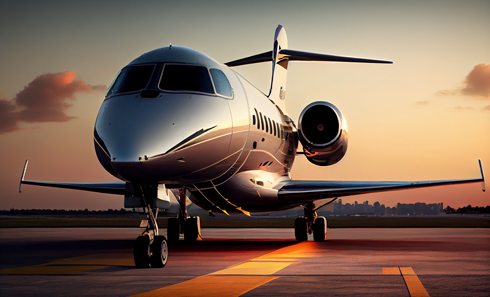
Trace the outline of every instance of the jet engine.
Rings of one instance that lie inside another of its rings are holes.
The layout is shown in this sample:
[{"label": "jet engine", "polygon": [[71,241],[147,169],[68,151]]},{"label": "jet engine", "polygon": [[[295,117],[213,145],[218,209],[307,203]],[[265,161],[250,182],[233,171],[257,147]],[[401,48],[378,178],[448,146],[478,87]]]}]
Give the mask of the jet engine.
[{"label": "jet engine", "polygon": [[300,141],[304,149],[305,155],[310,162],[316,165],[323,166],[333,165],[342,159],[346,152],[348,144],[348,136],[346,120],[338,109],[333,104],[326,102],[318,101],[310,104],[303,110],[299,118],[298,132]]}]

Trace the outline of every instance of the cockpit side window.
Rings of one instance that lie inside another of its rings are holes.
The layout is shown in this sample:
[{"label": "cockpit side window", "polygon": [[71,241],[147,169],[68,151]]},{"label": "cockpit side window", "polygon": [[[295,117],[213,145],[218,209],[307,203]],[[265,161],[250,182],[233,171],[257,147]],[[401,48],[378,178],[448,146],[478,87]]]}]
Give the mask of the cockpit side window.
[{"label": "cockpit side window", "polygon": [[210,71],[216,90],[216,92],[220,95],[222,95],[228,97],[232,97],[232,94],[233,95],[231,86],[226,76],[221,70],[215,69],[210,69]]},{"label": "cockpit side window", "polygon": [[133,66],[124,68],[116,79],[111,88],[106,95],[108,96],[116,94],[121,93],[136,91],[146,88],[153,72],[154,65],[144,65],[140,66]]},{"label": "cockpit side window", "polygon": [[174,91],[194,91],[214,94],[214,89],[207,68],[200,66],[167,64],[164,68],[162,76],[160,81],[159,88],[163,90]]}]

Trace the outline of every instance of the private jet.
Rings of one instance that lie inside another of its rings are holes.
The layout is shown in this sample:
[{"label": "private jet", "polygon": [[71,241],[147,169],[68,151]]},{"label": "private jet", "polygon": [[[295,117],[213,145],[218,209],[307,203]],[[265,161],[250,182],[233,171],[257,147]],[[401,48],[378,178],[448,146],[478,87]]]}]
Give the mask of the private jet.
[{"label": "private jet", "polygon": [[[124,196],[124,207],[141,209],[147,216],[145,231],[136,240],[134,248],[134,262],[137,267],[165,267],[168,257],[167,240],[179,240],[181,233],[186,241],[200,240],[201,235],[200,218],[187,215],[186,199],[212,214],[251,213],[288,210],[299,206],[304,207],[304,215],[295,219],[294,227],[296,240],[300,242],[307,240],[310,233],[317,242],[326,241],[327,219],[317,215],[315,211],[339,197],[407,189],[481,182],[484,190],[484,178],[480,160],[480,178],[470,179],[408,182],[326,181],[292,180],[290,174],[296,155],[302,155],[315,166],[329,166],[338,163],[346,153],[349,139],[346,118],[336,106],[328,102],[316,101],[305,107],[296,123],[288,115],[286,108],[287,91],[286,86],[288,63],[295,61],[323,61],[392,64],[388,61],[319,54],[289,49],[285,29],[279,25],[275,30],[273,50],[222,64],[202,53],[186,47],[171,45],[148,52],[135,59],[120,70],[107,92],[96,119],[93,138],[97,158],[104,169],[122,182],[107,183],[67,183],[25,180],[27,161],[24,166],[19,187],[23,184],[71,189],[114,194]],[[235,71],[231,67],[265,62],[272,63],[272,75],[269,93],[265,95]],[[167,213],[173,201],[178,201],[179,215],[169,218],[166,237],[158,231],[157,214]],[[303,147],[298,151],[299,142]]]}]

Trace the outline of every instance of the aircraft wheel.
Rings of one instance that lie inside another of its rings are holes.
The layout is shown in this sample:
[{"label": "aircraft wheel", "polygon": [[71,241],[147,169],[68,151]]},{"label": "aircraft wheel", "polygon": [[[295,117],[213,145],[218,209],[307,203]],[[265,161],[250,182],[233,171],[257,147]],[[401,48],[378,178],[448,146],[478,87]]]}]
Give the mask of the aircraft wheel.
[{"label": "aircraft wheel", "polygon": [[199,217],[190,217],[185,220],[184,233],[184,240],[187,241],[195,241],[201,238],[200,219]]},{"label": "aircraft wheel", "polygon": [[317,242],[322,242],[326,240],[327,225],[327,221],[325,217],[317,217],[313,225],[313,233],[314,241]]},{"label": "aircraft wheel", "polygon": [[167,228],[167,236],[169,241],[178,241],[180,236],[180,228],[179,219],[177,218],[169,218]]},{"label": "aircraft wheel", "polygon": [[306,220],[304,217],[299,217],[295,219],[295,237],[298,242],[302,242],[307,240],[307,236],[308,228]]},{"label": "aircraft wheel", "polygon": [[151,246],[152,252],[152,254],[150,258],[150,263],[152,268],[160,268],[165,266],[167,262],[168,256],[168,248],[167,241],[165,237],[166,236],[159,235],[161,236],[155,236],[154,240]]},{"label": "aircraft wheel", "polygon": [[134,260],[136,267],[141,268],[148,268],[150,264],[150,239],[148,235],[142,235],[137,238],[135,242],[134,253]]}]

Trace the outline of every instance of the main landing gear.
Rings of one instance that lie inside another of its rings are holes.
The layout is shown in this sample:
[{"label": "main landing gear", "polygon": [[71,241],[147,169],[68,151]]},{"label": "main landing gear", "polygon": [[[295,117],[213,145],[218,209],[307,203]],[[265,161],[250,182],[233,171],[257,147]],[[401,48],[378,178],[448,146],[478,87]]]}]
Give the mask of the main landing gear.
[{"label": "main landing gear", "polygon": [[315,242],[322,242],[326,240],[327,226],[327,221],[325,217],[319,217],[317,216],[313,202],[310,202],[304,206],[304,217],[299,217],[295,219],[295,237],[298,242],[302,242],[308,240],[308,235],[313,233],[313,237]]},{"label": "main landing gear", "polygon": [[180,233],[184,235],[184,240],[191,242],[201,240],[201,236],[200,219],[198,216],[194,217],[190,217],[187,213],[186,202],[186,188],[180,188],[180,197],[179,201],[180,205],[180,215],[176,218],[170,218],[168,221],[167,231],[168,239],[171,241],[178,241],[180,237]]},{"label": "main landing gear", "polygon": [[166,238],[162,234],[160,236],[156,219],[158,215],[158,209],[152,209],[151,204],[152,200],[145,197],[143,197],[145,211],[148,219],[146,228],[142,235],[139,236],[136,240],[134,250],[134,261],[137,268],[146,268],[150,267],[155,268],[160,268],[166,265],[168,257],[168,247]]}]

